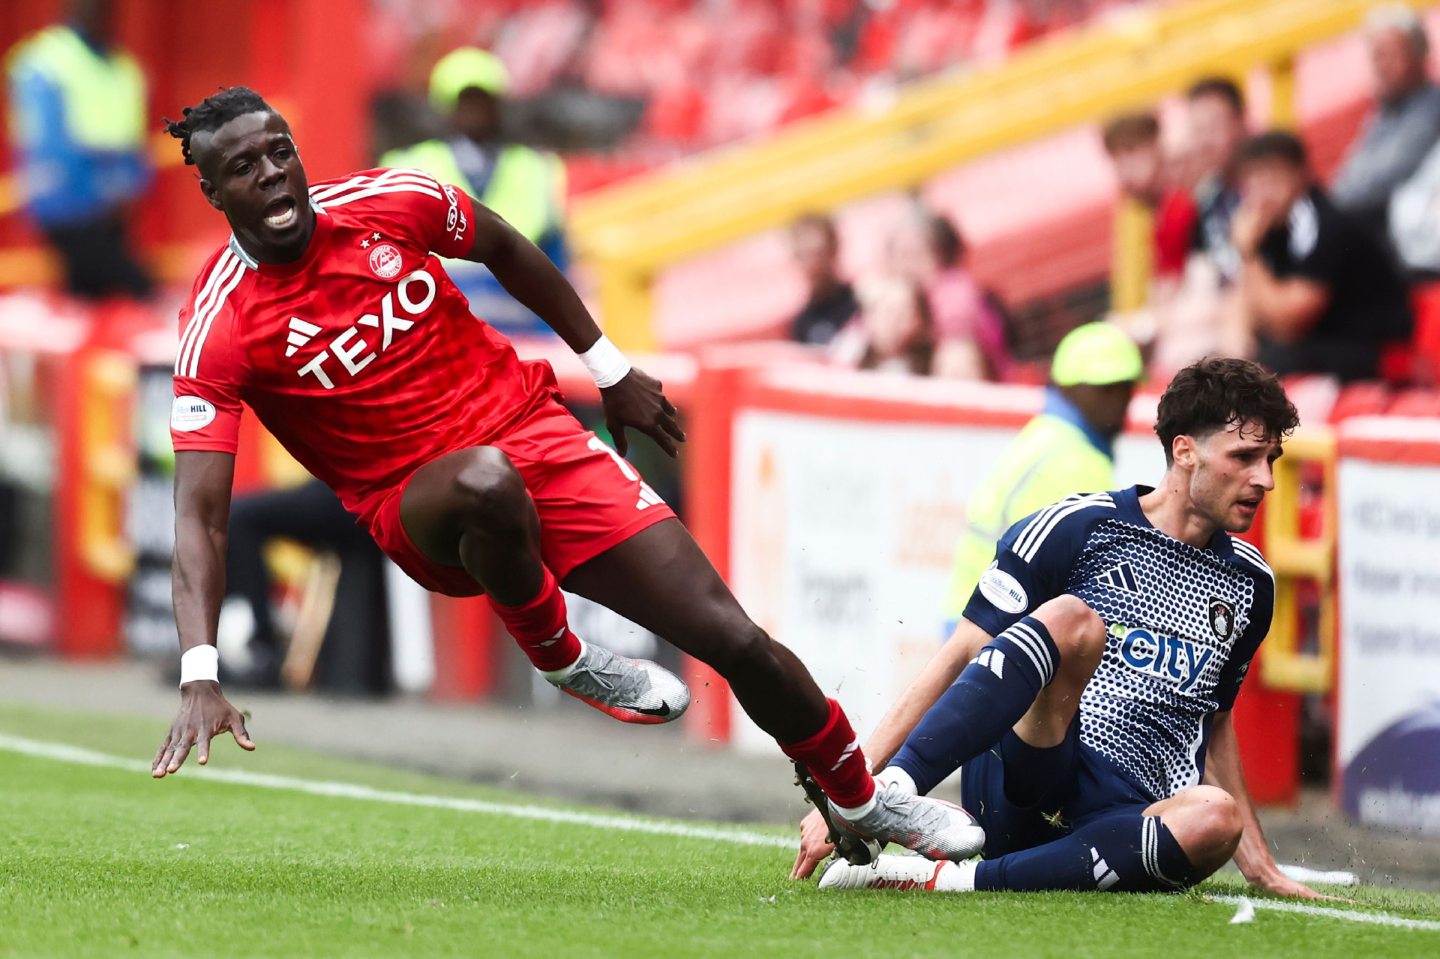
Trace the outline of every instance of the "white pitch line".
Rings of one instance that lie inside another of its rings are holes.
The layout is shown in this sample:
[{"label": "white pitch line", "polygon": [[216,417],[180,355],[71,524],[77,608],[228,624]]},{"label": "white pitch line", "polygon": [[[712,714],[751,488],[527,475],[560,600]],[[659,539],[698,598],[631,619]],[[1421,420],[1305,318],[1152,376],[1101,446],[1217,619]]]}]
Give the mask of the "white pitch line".
[{"label": "white pitch line", "polygon": [[1246,901],[1256,909],[1294,913],[1361,923],[1440,932],[1440,922],[1397,917],[1384,914],[1345,910],[1336,908],[1312,905],[1300,902],[1282,901],[1225,895],[1206,895],[1209,900],[1237,906]]},{"label": "white pitch line", "polygon": [[[627,816],[594,814],[535,806],[376,789],[344,782],[312,780],[201,766],[193,762],[184,775],[190,778],[329,797],[502,816],[530,820],[774,848],[794,849],[793,839],[738,829],[722,829]],[[145,762],[60,743],[29,739],[0,733],[0,749],[37,758],[148,775],[151,767]],[[1440,922],[1345,910],[1285,901],[1248,899],[1256,909],[1295,913],[1352,922],[1440,932]],[[1245,897],[1225,895],[1207,895],[1211,901],[1238,906]]]},{"label": "white pitch line", "polygon": [[[723,829],[628,816],[595,814],[546,807],[376,789],[351,783],[311,780],[198,765],[192,756],[184,773],[187,778],[298,792],[313,795],[502,816],[531,820],[773,848],[794,849],[794,840],[741,829]],[[151,768],[149,763],[73,746],[0,734],[0,749],[54,761],[120,770],[148,775]]]}]

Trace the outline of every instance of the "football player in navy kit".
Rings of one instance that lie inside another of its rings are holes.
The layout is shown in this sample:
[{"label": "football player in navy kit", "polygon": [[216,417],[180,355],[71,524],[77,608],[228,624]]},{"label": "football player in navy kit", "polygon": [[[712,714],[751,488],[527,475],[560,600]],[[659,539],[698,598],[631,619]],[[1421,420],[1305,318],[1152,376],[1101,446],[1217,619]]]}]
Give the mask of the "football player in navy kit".
[{"label": "football player in navy kit", "polygon": [[[924,794],[960,768],[962,803],[985,829],[984,861],[937,863],[886,854],[867,867],[836,860],[822,873],[821,888],[911,888],[941,891],[998,890],[1158,891],[1186,888],[1206,878],[1233,857],[1248,880],[1265,891],[1296,896],[1318,895],[1281,872],[1268,849],[1246,787],[1230,712],[1253,655],[1271,625],[1274,577],[1257,548],[1230,535],[1250,529],[1263,496],[1273,487],[1273,464],[1299,417],[1276,378],[1248,360],[1207,358],[1181,371],[1159,402],[1157,429],[1168,467],[1159,486],[1073,496],[1021,520],[1004,535],[953,636],[891,710],[866,746],[884,789]],[[814,815],[805,824],[793,877],[804,878],[828,851],[824,824]]]}]

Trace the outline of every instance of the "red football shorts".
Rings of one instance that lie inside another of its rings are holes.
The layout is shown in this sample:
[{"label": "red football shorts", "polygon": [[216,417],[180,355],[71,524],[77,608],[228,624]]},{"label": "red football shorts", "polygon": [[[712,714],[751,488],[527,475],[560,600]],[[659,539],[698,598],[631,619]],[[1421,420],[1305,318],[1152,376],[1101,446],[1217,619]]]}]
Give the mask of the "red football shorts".
[{"label": "red football shorts", "polygon": [[[564,407],[553,401],[544,403],[508,433],[488,444],[505,453],[522,477],[540,518],[542,560],[560,583],[575,568],[653,524],[675,515],[634,469],[593,433],[585,429]],[[430,591],[453,596],[473,596],[484,591],[463,568],[440,565],[426,557],[413,543],[401,524],[400,505],[408,479],[386,497],[370,522],[370,532],[381,549],[409,576]]]}]

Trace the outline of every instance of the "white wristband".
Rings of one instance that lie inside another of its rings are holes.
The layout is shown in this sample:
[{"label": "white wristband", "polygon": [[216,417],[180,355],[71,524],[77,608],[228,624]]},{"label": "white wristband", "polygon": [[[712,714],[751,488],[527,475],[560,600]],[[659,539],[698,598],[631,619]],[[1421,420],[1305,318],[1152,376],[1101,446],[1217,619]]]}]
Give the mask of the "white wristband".
[{"label": "white wristband", "polygon": [[631,370],[631,365],[624,355],[604,334],[586,351],[578,355],[599,388],[604,389],[619,383]]},{"label": "white wristband", "polygon": [[186,650],[181,657],[181,667],[180,686],[196,681],[218,681],[218,649],[211,645],[200,645]]}]

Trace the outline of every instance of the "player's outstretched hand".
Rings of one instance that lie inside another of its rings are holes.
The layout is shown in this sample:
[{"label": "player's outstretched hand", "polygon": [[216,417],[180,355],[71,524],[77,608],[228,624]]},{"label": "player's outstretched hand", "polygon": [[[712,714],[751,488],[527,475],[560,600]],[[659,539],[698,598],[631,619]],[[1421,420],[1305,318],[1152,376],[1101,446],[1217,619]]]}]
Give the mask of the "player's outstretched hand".
[{"label": "player's outstretched hand", "polygon": [[158,779],[177,772],[193,748],[198,748],[198,760],[202,765],[208,762],[211,739],[227,731],[232,733],[238,745],[247,750],[254,750],[255,746],[246,729],[243,715],[224,698],[218,683],[202,680],[185,684],[181,689],[182,703],[178,714],[152,764],[152,776]]},{"label": "player's outstretched hand", "polygon": [[834,847],[830,841],[828,829],[819,811],[813,810],[801,822],[801,840],[795,863],[790,878],[796,880],[802,880],[811,876],[818,864],[833,853]]},{"label": "player's outstretched hand", "polygon": [[677,421],[677,410],[663,394],[661,383],[638,368],[633,368],[621,381],[612,386],[600,390],[607,428],[620,455],[624,456],[628,450],[628,443],[624,431],[627,427],[635,429],[651,437],[662,450],[673,457],[677,454],[677,442],[685,442],[685,436]]},{"label": "player's outstretched hand", "polygon": [[1277,895],[1298,898],[1324,900],[1342,902],[1354,902],[1354,900],[1325,895],[1315,891],[1304,884],[1287,876],[1277,867],[1261,876],[1251,878],[1251,884],[1263,891]]}]

